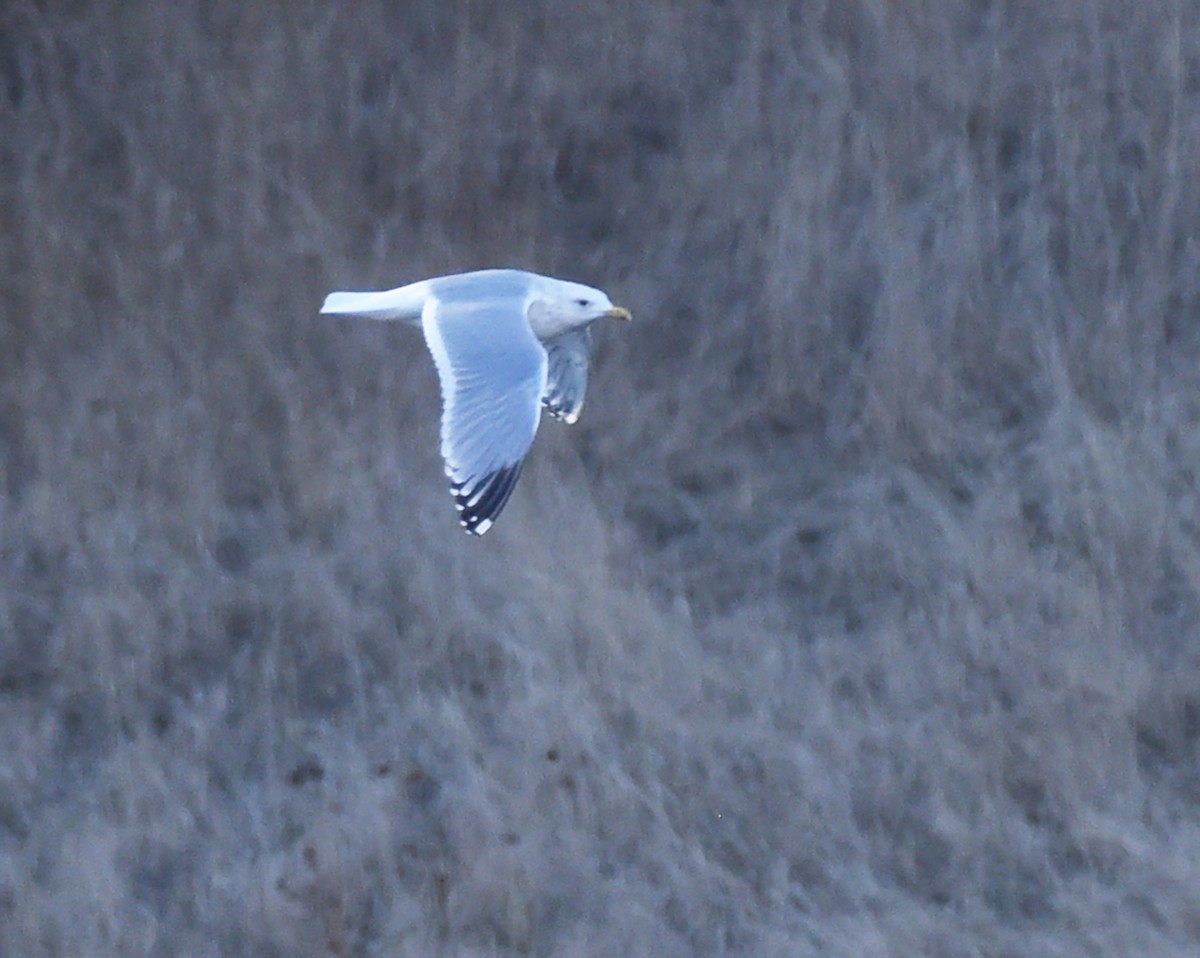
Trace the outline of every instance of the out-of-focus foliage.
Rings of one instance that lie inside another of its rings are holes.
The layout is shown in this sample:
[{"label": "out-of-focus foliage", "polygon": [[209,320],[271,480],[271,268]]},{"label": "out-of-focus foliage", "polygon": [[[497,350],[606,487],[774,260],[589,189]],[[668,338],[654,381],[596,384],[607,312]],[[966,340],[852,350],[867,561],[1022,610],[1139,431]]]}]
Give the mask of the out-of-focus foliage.
[{"label": "out-of-focus foliage", "polygon": [[[1200,947],[1200,262],[1200,14],[1192,3],[868,2],[373,2],[9,0],[0,19],[0,955],[184,955],[1195,955]],[[600,285],[636,314],[633,326],[600,330],[589,404],[577,427],[545,424],[512,504],[483,541],[461,535],[441,478],[433,365],[413,330],[317,316],[327,289],[381,287],[492,264],[524,267]]]}]

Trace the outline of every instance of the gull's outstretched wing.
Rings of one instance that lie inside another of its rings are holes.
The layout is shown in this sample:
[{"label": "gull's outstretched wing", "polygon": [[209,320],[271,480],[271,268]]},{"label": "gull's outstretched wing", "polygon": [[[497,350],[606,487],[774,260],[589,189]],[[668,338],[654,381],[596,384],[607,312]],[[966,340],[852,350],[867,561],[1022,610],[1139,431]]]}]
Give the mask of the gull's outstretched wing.
[{"label": "gull's outstretched wing", "polygon": [[548,358],[547,384],[542,399],[543,404],[551,415],[570,424],[576,422],[583,407],[587,384],[590,347],[590,331],[585,327],[563,333],[544,342]]},{"label": "gull's outstretched wing", "polygon": [[441,450],[463,528],[479,536],[488,530],[511,496],[538,425],[547,372],[547,354],[528,326],[523,297],[486,302],[443,302],[433,297],[427,302],[422,319],[423,330],[438,371],[443,401]]}]

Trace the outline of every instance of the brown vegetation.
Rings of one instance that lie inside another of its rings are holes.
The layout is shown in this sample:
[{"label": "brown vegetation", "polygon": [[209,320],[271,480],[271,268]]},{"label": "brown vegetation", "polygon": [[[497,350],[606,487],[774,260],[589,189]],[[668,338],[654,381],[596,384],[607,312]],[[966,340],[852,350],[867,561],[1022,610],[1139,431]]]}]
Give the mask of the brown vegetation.
[{"label": "brown vegetation", "polygon": [[[0,955],[352,955],[1193,956],[1200,950],[1200,177],[1200,14],[1183,0],[1060,2],[437,2],[8,0],[0,20]],[[493,265],[521,266],[599,285],[635,311],[631,328],[601,330],[589,404],[578,427],[545,424],[513,503],[486,540],[461,535],[440,474],[433,364],[412,330],[318,317],[323,293]]]}]

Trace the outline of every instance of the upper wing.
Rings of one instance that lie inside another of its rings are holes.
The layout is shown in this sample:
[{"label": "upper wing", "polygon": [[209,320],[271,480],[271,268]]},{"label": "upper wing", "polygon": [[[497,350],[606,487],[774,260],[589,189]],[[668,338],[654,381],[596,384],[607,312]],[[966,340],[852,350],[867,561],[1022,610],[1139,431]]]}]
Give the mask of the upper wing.
[{"label": "upper wing", "polygon": [[443,402],[441,449],[462,526],[477,536],[486,532],[510,498],[540,419],[540,399],[546,387],[547,354],[528,326],[522,299],[494,304],[440,302],[430,298],[423,313],[422,326],[439,375]]},{"label": "upper wing", "polygon": [[590,333],[587,327],[566,332],[546,340],[544,344],[548,358],[547,382],[541,401],[551,415],[572,424],[576,422],[584,404],[587,383],[590,348]]}]

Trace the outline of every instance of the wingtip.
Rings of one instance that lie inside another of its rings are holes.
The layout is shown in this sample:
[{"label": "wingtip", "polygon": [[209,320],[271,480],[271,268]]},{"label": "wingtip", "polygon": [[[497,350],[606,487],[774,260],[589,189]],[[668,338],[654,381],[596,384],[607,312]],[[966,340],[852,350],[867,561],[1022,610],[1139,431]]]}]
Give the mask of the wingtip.
[{"label": "wingtip", "polygon": [[517,462],[482,477],[467,489],[470,480],[460,483],[451,481],[451,492],[454,497],[460,525],[469,534],[481,536],[489,530],[511,497],[521,473],[523,462]]}]

